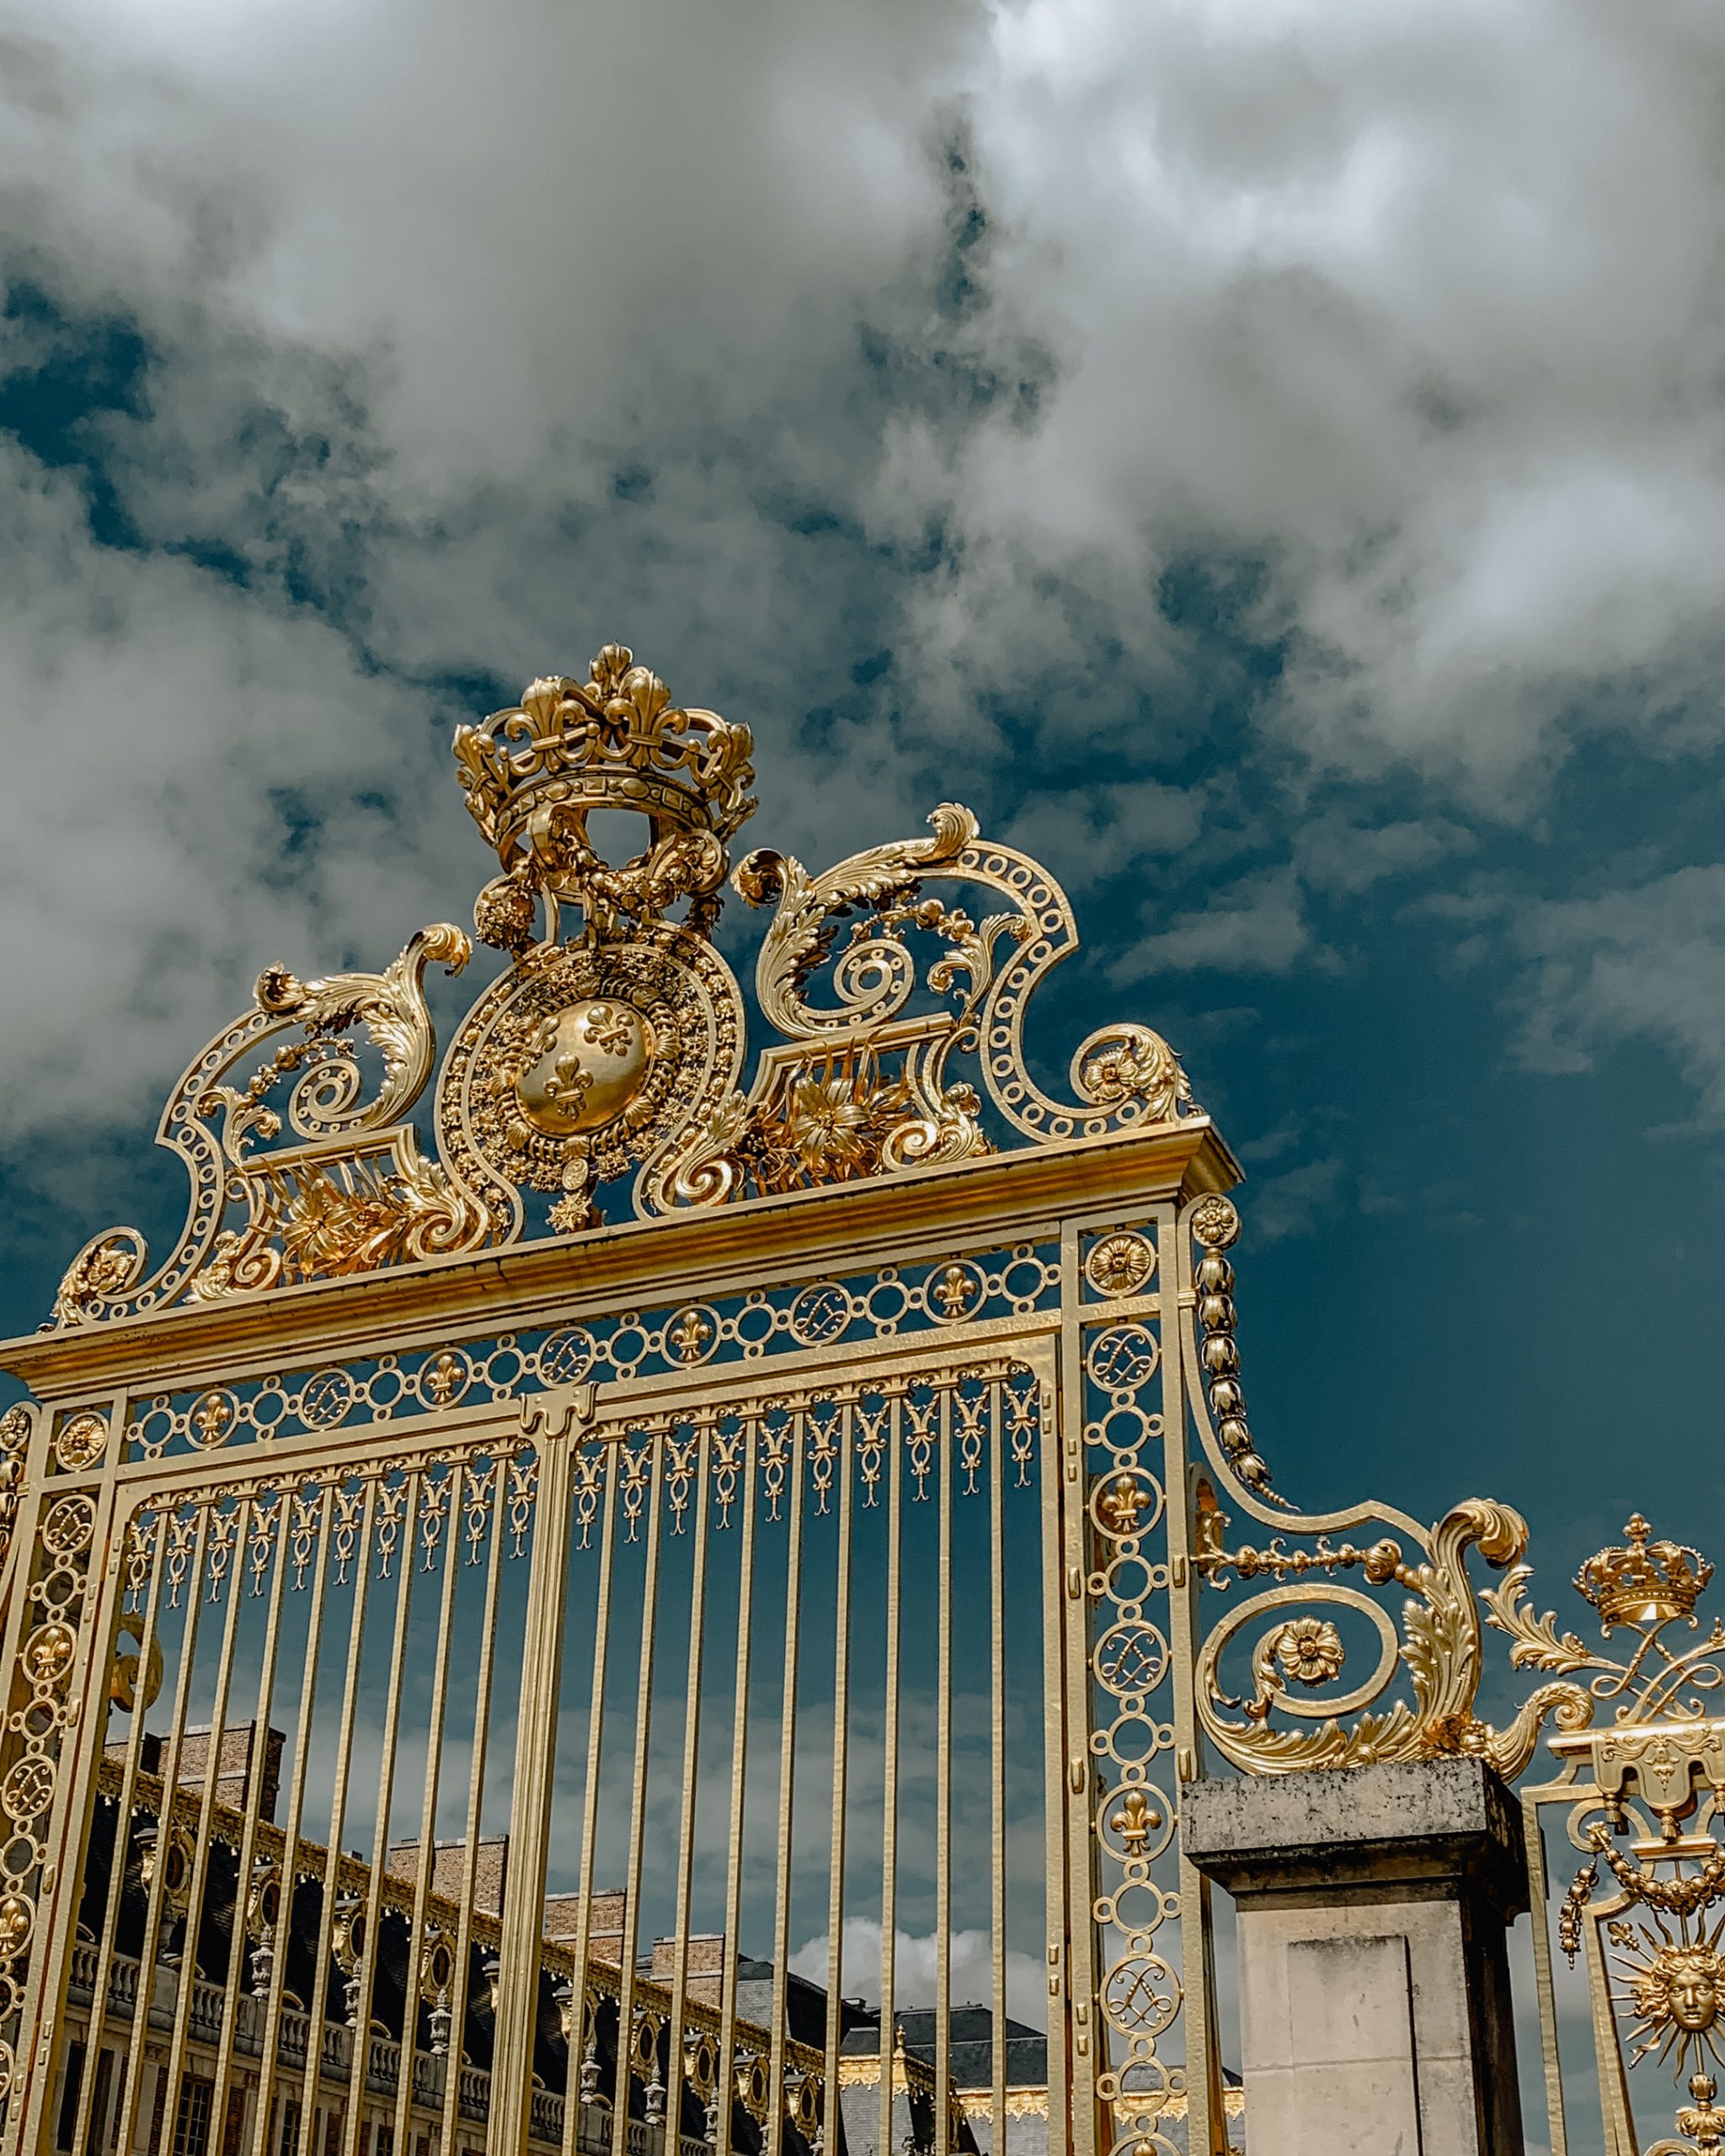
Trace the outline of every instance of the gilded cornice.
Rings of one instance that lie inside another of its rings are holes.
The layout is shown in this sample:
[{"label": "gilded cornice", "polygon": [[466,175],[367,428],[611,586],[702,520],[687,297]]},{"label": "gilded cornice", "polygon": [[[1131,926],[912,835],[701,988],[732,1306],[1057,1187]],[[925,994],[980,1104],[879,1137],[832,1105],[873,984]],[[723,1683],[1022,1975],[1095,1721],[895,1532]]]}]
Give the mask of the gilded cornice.
[{"label": "gilded cornice", "polygon": [[384,1337],[398,1342],[507,1323],[515,1329],[647,1298],[657,1289],[692,1299],[755,1279],[817,1273],[841,1257],[846,1264],[953,1246],[972,1234],[1007,1235],[1086,1206],[1126,1209],[1231,1188],[1243,1172],[1214,1123],[1203,1116],[902,1172],[890,1177],[752,1198],[724,1208],[619,1223],[562,1238],[424,1262],[416,1266],[182,1305],[130,1318],[30,1334],[0,1344],[0,1363],[45,1401],[158,1380],[193,1384],[259,1354],[273,1360],[354,1353]]}]

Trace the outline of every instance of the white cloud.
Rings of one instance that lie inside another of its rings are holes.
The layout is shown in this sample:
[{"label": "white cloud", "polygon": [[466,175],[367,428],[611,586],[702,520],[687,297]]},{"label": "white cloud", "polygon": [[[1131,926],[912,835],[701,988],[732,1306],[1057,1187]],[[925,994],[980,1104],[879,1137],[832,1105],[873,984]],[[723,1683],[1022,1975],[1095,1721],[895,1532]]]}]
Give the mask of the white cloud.
[{"label": "white cloud", "polygon": [[[882,1927],[877,1920],[846,1917],[842,1926],[841,1993],[878,2005],[880,1993]],[[954,2004],[988,2004],[993,1997],[991,1935],[980,1929],[954,1931],[948,1937],[950,1996]],[[900,1931],[895,1932],[895,1995],[899,2006],[932,2007],[936,1997],[938,1933],[915,1935]],[[1040,2031],[1046,2025],[1046,1989],[1037,1957],[1011,1947],[1007,1953],[1006,1989],[1008,2016]],[[791,1971],[825,1987],[828,1976],[830,1934],[824,1933],[795,1951],[788,1961]]]},{"label": "white cloud", "polygon": [[1253,1189],[1252,1217],[1254,1233],[1262,1242],[1269,1243],[1311,1234],[1324,1218],[1338,1211],[1349,1175],[1345,1161],[1332,1154],[1258,1182]]},{"label": "white cloud", "polygon": [[[682,533],[679,594],[712,590],[702,633],[733,654],[777,640],[818,544],[782,549],[750,486],[807,489],[888,542],[947,533],[941,574],[911,586],[905,677],[959,743],[989,733],[978,699],[1065,678],[1055,725],[1093,733],[1123,717],[1083,691],[1100,643],[1145,685],[1167,681],[1182,642],[1156,607],[1160,574],[1192,554],[1268,566],[1241,622],[1286,643],[1276,721],[1311,754],[1365,768],[1401,755],[1514,809],[1567,728],[1611,724],[1716,739],[1725,444],[1716,260],[1725,228],[1713,136],[1725,32],[1687,0],[1637,8],[1403,0],[1385,8],[1085,0],[857,9],[763,0],[708,18],[674,5],[401,8],[389,1],[274,13],[77,0],[19,13],[2,164],[14,232],[71,295],[136,309],[168,357],[154,383],[158,448],[177,434],[202,451],[175,484],[140,468],[140,497],[242,528],[259,506],[233,494],[220,374],[314,426],[336,368],[366,478],[301,477],[320,514],[370,502],[374,625],[403,660],[508,663],[552,607],[532,590],[535,552],[559,558],[558,620],[591,605],[567,585],[572,502],[631,535],[621,584],[656,594]],[[946,215],[931,143],[964,131],[985,225],[965,299],[937,315],[934,275]],[[676,497],[661,518],[631,522],[607,499],[612,471],[646,443]],[[857,355],[866,320],[915,366],[947,355],[917,392],[879,396]]]},{"label": "white cloud", "polygon": [[1698,1095],[1701,1111],[1710,1122],[1725,1120],[1725,864],[1690,867],[1635,888],[1589,899],[1540,905],[1519,917],[1513,930],[1514,944],[1530,964],[1530,1003],[1519,1043],[1524,1059],[1535,1069],[1567,1072],[1589,1068],[1597,1050],[1629,1039],[1649,1042],[1671,1054]]},{"label": "white cloud", "polygon": [[1274,868],[1250,874],[1218,893],[1207,906],[1180,915],[1162,931],[1146,937],[1130,949],[1114,969],[1118,980],[1139,980],[1163,972],[1214,969],[1238,972],[1281,974],[1300,963],[1318,963],[1297,878],[1290,870]]},{"label": "white cloud", "polygon": [[1441,819],[1396,821],[1373,827],[1356,825],[1338,815],[1324,815],[1303,823],[1295,836],[1295,855],[1302,878],[1309,886],[1351,896],[1362,893],[1384,879],[1405,877],[1431,867],[1449,855],[1473,850],[1475,835],[1465,827]]},{"label": "white cloud", "polygon": [[[1255,636],[1282,664],[1226,684],[1291,757],[1368,776],[1401,759],[1466,795],[1474,819],[1524,814],[1571,735],[1613,727],[1667,750],[1716,743],[1725,526],[1725,320],[1713,272],[1725,230],[1715,141],[1725,29],[1692,0],[1335,6],[1332,0],[1026,0],[1010,5],[761,0],[710,14],[674,5],[234,7],[33,0],[13,5],[0,76],[0,189],[13,258],[64,306],[136,318],[153,353],[141,411],[101,430],[123,505],[155,552],[127,559],[89,542],[67,487],[15,462],[0,676],[19,719],[10,878],[29,953],[12,958],[1,1137],[163,1084],[265,956],[387,955],[428,880],[402,832],[459,822],[415,680],[579,665],[601,636],[624,634],[685,692],[756,721],[777,770],[777,838],[825,858],[915,821],[947,774],[1003,768],[996,699],[1037,712],[1029,755],[1084,777],[1025,811],[1022,826],[1076,882],[1186,841],[1209,795],[1142,779],[1158,750],[1191,745],[1233,637]],[[1292,872],[1274,870],[1177,916],[1125,969],[1300,966],[1315,951]],[[1369,846],[1306,841],[1298,873],[1343,894],[1466,841],[1405,803]],[[773,745],[851,691],[853,664],[886,646],[889,670],[825,730],[815,787]],[[325,818],[311,852],[278,858],[279,788],[303,783]],[[1168,575],[1198,562],[1220,632],[1168,617]],[[179,558],[188,542],[227,550],[245,587]],[[126,1016],[124,1043],[73,1063],[74,1043]],[[87,893],[58,862],[99,863]]]},{"label": "white cloud", "polygon": [[[441,895],[422,859],[428,828],[459,842],[460,809],[428,787],[420,712],[393,681],[362,671],[348,646],[312,614],[264,605],[184,561],[95,546],[76,488],[0,445],[0,706],[9,716],[0,808],[0,1006],[7,1013],[0,1095],[0,1144],[86,1116],[140,1111],[246,999],[260,966],[277,959],[306,971],[339,963],[351,925],[368,919],[387,957],[436,909]],[[299,851],[283,845],[296,808],[314,821]]]},{"label": "white cloud", "polygon": [[1565,722],[1658,729],[1678,715],[1717,739],[1718,700],[1701,684],[1720,651],[1725,440],[1716,259],[1725,232],[1714,124],[1725,45],[1718,18],[1674,0],[1639,9],[1412,0],[1369,9],[1303,0],[1269,9],[1196,0],[1147,9],[1128,0],[1034,0],[996,12],[994,68],[977,98],[977,141],[1005,227],[995,271],[1013,336],[1028,312],[1061,356],[1060,376],[1035,429],[986,429],[930,485],[944,493],[965,548],[959,588],[940,592],[933,633],[979,686],[1019,667],[1007,558],[1062,569],[1140,637],[1158,569],[1188,550],[1264,558],[1273,574],[1253,612],[1262,634],[1288,638],[1279,723],[1314,755],[1371,770],[1403,755],[1498,806],[1519,806]]},{"label": "white cloud", "polygon": [[392,492],[440,507],[460,488],[541,481],[549,456],[563,488],[670,386],[695,384],[718,422],[758,414],[764,380],[809,369],[852,339],[854,307],[892,277],[932,199],[917,132],[952,61],[944,11],[903,0],[868,12],[772,0],[712,14],[659,0],[548,11],[519,0],[478,13],[448,0],[409,8],[383,0],[306,11],[234,10],[213,35],[206,11],[76,0],[23,15],[5,157],[25,232],[84,296],[141,306],[158,330],[189,302],[281,350],[361,358],[376,370],[367,419],[392,456]]}]

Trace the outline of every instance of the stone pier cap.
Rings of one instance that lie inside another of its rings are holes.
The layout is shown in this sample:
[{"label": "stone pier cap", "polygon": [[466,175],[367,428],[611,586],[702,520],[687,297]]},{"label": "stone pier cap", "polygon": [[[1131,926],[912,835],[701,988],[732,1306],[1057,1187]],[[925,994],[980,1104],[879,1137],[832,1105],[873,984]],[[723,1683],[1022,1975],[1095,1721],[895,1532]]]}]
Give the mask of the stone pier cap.
[{"label": "stone pier cap", "polygon": [[1506,1785],[1486,1760],[1453,1755],[1423,1762],[1395,1762],[1357,1768],[1189,1782],[1182,1789],[1182,1848],[1199,1869],[1237,1899],[1266,1897],[1333,1899],[1381,1898],[1386,1890],[1479,1895],[1507,1922],[1529,1907],[1525,1841],[1518,1807]]}]

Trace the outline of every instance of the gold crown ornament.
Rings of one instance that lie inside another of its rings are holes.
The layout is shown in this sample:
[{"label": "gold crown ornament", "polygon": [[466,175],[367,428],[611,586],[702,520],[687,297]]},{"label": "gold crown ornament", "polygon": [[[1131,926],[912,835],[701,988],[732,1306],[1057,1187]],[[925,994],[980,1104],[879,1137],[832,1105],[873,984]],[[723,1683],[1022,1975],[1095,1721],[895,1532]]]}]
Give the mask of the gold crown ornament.
[{"label": "gold crown ornament", "polygon": [[[556,936],[556,907],[579,905],[591,939],[604,942],[622,926],[653,924],[681,898],[690,899],[686,924],[700,934],[711,931],[729,863],[726,844],[754,809],[751,731],[709,711],[673,707],[667,686],[621,645],[606,645],[593,661],[585,684],[567,676],[534,680],[518,705],[457,729],[452,748],[466,803],[488,842],[496,848],[504,873],[482,891],[474,912],[480,938],[498,947],[521,951],[534,942],[538,896],[552,904],[551,936]],[[621,867],[604,862],[590,837],[587,819],[595,809],[635,811],[649,819],[648,846]]]},{"label": "gold crown ornament", "polygon": [[1578,1591],[1597,1609],[1606,1633],[1620,1625],[1645,1629],[1692,1616],[1696,1602],[1712,1577],[1713,1566],[1696,1549],[1666,1540],[1650,1540],[1652,1530],[1647,1520],[1637,1512],[1625,1526],[1626,1545],[1607,1546],[1583,1562],[1573,1582]]}]

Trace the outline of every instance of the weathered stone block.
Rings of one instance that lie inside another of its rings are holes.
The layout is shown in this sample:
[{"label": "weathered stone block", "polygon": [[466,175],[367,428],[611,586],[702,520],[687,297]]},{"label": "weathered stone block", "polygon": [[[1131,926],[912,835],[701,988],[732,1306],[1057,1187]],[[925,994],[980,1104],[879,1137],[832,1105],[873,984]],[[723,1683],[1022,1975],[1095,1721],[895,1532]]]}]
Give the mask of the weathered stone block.
[{"label": "weathered stone block", "polygon": [[1188,1784],[1183,1796],[1183,1846],[1199,1868],[1235,1897],[1238,1912],[1242,2055],[1249,2144],[1286,2156],[1520,2156],[1522,2142],[1505,1939],[1507,1923],[1528,1904],[1519,1814],[1507,1789],[1482,1760],[1455,1758],[1326,1773]]}]

